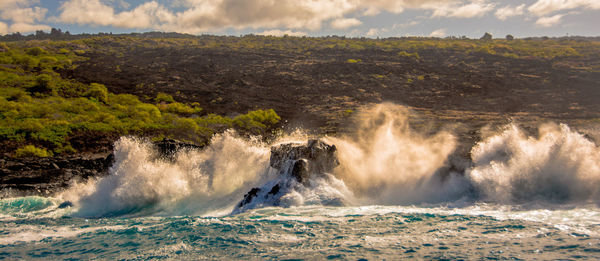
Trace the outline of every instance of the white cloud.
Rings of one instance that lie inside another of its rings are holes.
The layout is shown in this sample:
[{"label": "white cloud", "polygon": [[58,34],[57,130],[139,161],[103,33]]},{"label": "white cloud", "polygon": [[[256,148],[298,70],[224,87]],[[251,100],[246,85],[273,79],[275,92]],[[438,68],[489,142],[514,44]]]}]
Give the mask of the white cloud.
[{"label": "white cloud", "polygon": [[13,23],[15,24],[11,24],[9,28],[9,32],[33,32],[39,30],[48,31],[52,28],[51,27],[47,25],[38,24],[18,23]]},{"label": "white cloud", "polygon": [[[275,0],[179,0],[172,2],[169,6],[165,6],[156,0],[149,0],[131,9],[117,12],[113,6],[119,5],[125,7],[120,0],[65,0],[59,8],[60,14],[53,21],[65,23],[74,23],[83,25],[110,26],[126,28],[152,29],[192,33],[219,31],[226,29],[234,29],[241,30],[250,28],[318,30],[326,23],[337,29],[343,29],[362,24],[356,17],[344,17],[350,15],[358,16],[365,15],[374,15],[384,11],[394,13],[400,13],[407,9],[434,10],[434,16],[469,18],[481,16],[493,9],[494,5],[489,3],[485,0]],[[175,6],[182,7],[183,11],[175,11],[168,9]]]},{"label": "white cloud", "polygon": [[304,36],[307,34],[303,32],[302,32],[287,30],[284,31],[280,30],[269,30],[261,33],[258,33],[258,35],[271,36],[284,36],[284,35],[300,37],[300,36]]},{"label": "white cloud", "polygon": [[557,11],[579,8],[600,9],[600,0],[538,0],[537,2],[528,7],[528,11],[538,16],[544,16],[553,13]]},{"label": "white cloud", "polygon": [[385,33],[389,32],[389,29],[387,28],[372,28],[368,30],[366,34],[367,37],[378,37],[382,36],[383,33]]},{"label": "white cloud", "polygon": [[374,16],[380,14],[381,12],[378,8],[372,7],[371,8],[367,8],[363,13],[362,15],[365,16]]},{"label": "white cloud", "polygon": [[523,15],[524,11],[525,4],[520,5],[515,7],[507,6],[500,8],[495,12],[495,16],[499,19],[501,20],[505,20],[510,17],[516,16]]},{"label": "white cloud", "polygon": [[331,23],[331,27],[337,29],[345,29],[356,26],[360,25],[363,23],[361,21],[355,18],[341,18],[339,19],[333,20]]},{"label": "white cloud", "polygon": [[442,37],[446,36],[446,29],[442,29],[444,28],[436,30],[432,32],[431,32],[429,36],[432,37]]},{"label": "white cloud", "polygon": [[3,35],[8,33],[9,32],[8,27],[8,25],[6,23],[0,22],[0,35]]},{"label": "white cloud", "polygon": [[480,17],[494,9],[495,4],[484,2],[486,1],[474,1],[474,2],[460,6],[452,5],[439,6],[438,8],[434,9],[433,17],[444,17],[467,18]]},{"label": "white cloud", "polygon": [[187,32],[199,32],[229,28],[241,29],[246,28],[305,28],[311,30],[320,29],[324,21],[341,17],[353,7],[349,0],[304,0],[300,1],[292,0],[258,0],[248,1],[226,0],[188,0],[184,5],[189,8],[181,12],[172,12],[155,1],[147,2],[130,11],[125,11],[118,13],[110,6],[98,0],[70,0],[63,3],[60,8],[61,12],[57,19],[58,22],[122,27],[127,28],[149,28]]},{"label": "white cloud", "polygon": [[118,13],[111,7],[98,0],[72,0],[63,3],[60,7],[61,13],[55,20],[64,23],[72,23],[84,25],[89,25],[112,26],[123,28],[158,28],[163,24],[174,21],[174,15],[168,10],[154,1],[144,3],[131,10]]},{"label": "white cloud", "polygon": [[555,25],[559,23],[564,15],[562,14],[558,14],[550,17],[542,17],[540,18],[536,21],[536,25],[544,27],[550,27]]},{"label": "white cloud", "polygon": [[419,21],[411,21],[409,22],[397,24],[394,24],[392,27],[392,29],[396,29],[409,27],[414,26],[420,23]]},{"label": "white cloud", "polygon": [[375,28],[371,28],[366,34],[366,36],[373,37],[373,36],[377,36],[379,33],[379,29]]},{"label": "white cloud", "polygon": [[3,9],[0,14],[0,18],[4,20],[11,20],[16,23],[33,23],[36,21],[40,21],[44,19],[46,14],[47,10],[46,8],[35,7],[31,8],[22,8],[15,7],[11,8]]},{"label": "white cloud", "polygon": [[4,34],[16,32],[28,33],[38,30],[50,30],[49,26],[37,23],[44,21],[48,10],[45,8],[33,5],[39,4],[39,1],[33,0],[0,0],[0,19],[1,19],[9,23],[2,22],[0,25],[0,34]]},{"label": "white cloud", "polygon": [[33,1],[23,0],[0,0],[0,8],[4,9],[21,5],[22,6],[26,6],[30,5]]}]

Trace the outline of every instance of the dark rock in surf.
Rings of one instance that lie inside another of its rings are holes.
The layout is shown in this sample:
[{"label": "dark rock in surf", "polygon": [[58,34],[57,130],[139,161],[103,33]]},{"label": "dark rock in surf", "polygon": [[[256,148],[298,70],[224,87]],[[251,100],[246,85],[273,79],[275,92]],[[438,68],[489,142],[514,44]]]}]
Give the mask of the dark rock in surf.
[{"label": "dark rock in surf", "polygon": [[172,159],[175,154],[180,151],[186,149],[202,149],[202,146],[200,146],[193,144],[176,140],[170,139],[163,139],[162,141],[154,142],[154,145],[157,149],[160,157],[170,159]]},{"label": "dark rock in surf", "polygon": [[309,180],[312,175],[317,175],[330,172],[340,164],[336,155],[337,150],[335,145],[329,145],[319,140],[309,140],[307,144],[290,143],[272,147],[271,149],[270,166],[279,170],[279,174],[289,173],[299,182],[303,183]]},{"label": "dark rock in surf", "polygon": [[234,210],[233,213],[239,213],[254,206],[259,205],[263,206],[267,205],[276,206],[279,204],[279,197],[290,191],[293,186],[308,186],[311,179],[325,175],[325,173],[330,173],[339,163],[336,153],[337,150],[335,145],[330,145],[318,140],[310,140],[306,143],[291,143],[275,146],[271,148],[270,166],[278,171],[278,178],[266,184],[261,188],[253,188],[248,192]]},{"label": "dark rock in surf", "polygon": [[62,203],[57,207],[60,209],[66,208],[68,207],[72,207],[73,205],[73,203],[69,201],[66,201]]},{"label": "dark rock in surf", "polygon": [[247,204],[251,202],[257,195],[261,190],[260,188],[252,188],[249,192],[244,195],[244,199],[239,203],[239,206],[242,206]]}]

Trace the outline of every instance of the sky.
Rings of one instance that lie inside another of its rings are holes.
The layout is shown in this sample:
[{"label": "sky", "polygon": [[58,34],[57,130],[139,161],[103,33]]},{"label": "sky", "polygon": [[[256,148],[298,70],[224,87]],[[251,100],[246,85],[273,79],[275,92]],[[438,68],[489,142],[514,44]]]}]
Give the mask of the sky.
[{"label": "sky", "polygon": [[543,36],[600,36],[600,0],[379,0],[154,0],[0,0],[0,34],[19,32],[25,34],[40,30],[49,31],[52,27],[75,33],[89,33],[108,32],[119,33],[157,31],[195,34],[234,35],[257,34],[267,35],[316,36],[335,35],[353,37],[372,37],[431,36],[435,37],[458,36],[477,38],[488,32],[498,38],[510,34],[516,37]]}]

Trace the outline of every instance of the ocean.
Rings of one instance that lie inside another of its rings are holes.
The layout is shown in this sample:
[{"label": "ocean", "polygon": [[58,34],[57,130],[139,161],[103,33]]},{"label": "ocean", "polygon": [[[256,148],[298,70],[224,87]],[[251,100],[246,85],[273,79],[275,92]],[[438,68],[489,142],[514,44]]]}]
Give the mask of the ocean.
[{"label": "ocean", "polygon": [[515,122],[488,132],[470,150],[469,159],[457,157],[454,153],[459,143],[452,131],[419,132],[409,126],[407,109],[390,105],[379,105],[363,112],[352,133],[333,137],[319,137],[324,143],[336,145],[337,167],[325,173],[315,173],[302,180],[293,177],[294,164],[276,170],[271,163],[272,146],[292,143],[302,147],[311,136],[300,131],[285,135],[273,142],[265,143],[259,139],[242,138],[230,131],[215,136],[208,147],[201,150],[182,150],[169,159],[158,157],[150,141],[132,137],[123,137],[115,143],[115,161],[107,176],[76,183],[63,192],[51,197],[14,197],[0,200],[0,259],[67,259],[137,260],[158,259],[196,260],[201,259],[354,260],[443,259],[600,259],[600,149],[593,140],[563,124],[542,124],[534,134],[524,131]]}]

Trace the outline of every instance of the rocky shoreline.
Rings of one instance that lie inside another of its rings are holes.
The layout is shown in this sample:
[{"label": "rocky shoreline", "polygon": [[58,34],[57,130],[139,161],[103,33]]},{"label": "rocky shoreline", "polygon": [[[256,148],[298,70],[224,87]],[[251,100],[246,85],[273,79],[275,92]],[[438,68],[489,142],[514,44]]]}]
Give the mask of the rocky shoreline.
[{"label": "rocky shoreline", "polygon": [[[114,155],[112,151],[106,151],[93,154],[70,156],[61,156],[42,158],[33,157],[25,158],[4,158],[0,159],[0,198],[28,196],[51,196],[65,189],[75,182],[84,181],[90,178],[105,176],[109,174],[109,170],[114,162]],[[200,149],[203,147],[180,141],[169,139],[165,139],[154,143],[159,156],[169,160],[178,151],[182,149]]]},{"label": "rocky shoreline", "polygon": [[92,177],[98,177],[107,175],[108,171],[114,160],[114,155],[110,152],[81,156],[63,156],[43,158],[10,158],[0,159],[0,197],[4,198],[8,197],[29,196],[35,195],[44,196],[50,196],[66,188],[75,181],[81,181],[86,180]]}]

